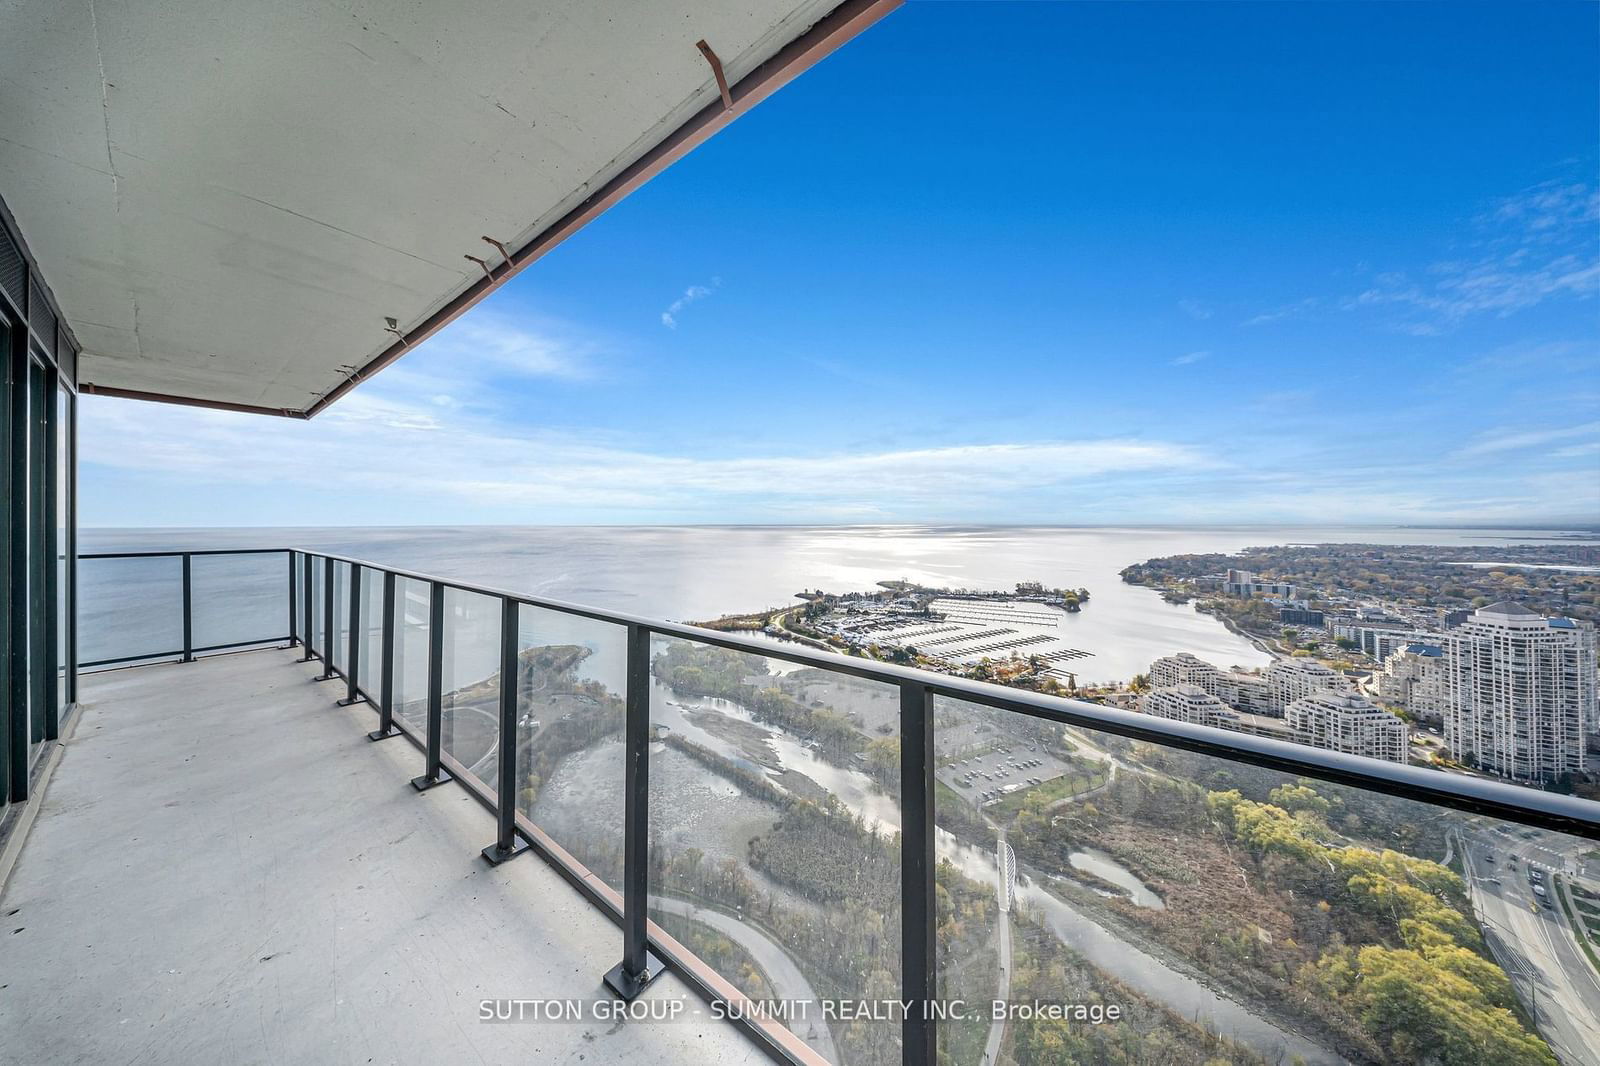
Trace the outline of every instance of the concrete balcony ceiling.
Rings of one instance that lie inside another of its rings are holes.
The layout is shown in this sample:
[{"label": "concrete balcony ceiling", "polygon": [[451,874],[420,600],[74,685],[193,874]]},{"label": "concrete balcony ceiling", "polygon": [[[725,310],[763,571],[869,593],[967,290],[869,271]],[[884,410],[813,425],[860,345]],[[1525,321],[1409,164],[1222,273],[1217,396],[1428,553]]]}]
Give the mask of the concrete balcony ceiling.
[{"label": "concrete balcony ceiling", "polygon": [[[422,340],[514,271],[897,3],[826,0],[464,0],[458,4],[359,0],[341,4],[18,0],[0,10],[0,188],[82,351],[79,375],[87,391],[132,392],[303,415]],[[724,96],[701,40],[721,64],[731,92]]]}]

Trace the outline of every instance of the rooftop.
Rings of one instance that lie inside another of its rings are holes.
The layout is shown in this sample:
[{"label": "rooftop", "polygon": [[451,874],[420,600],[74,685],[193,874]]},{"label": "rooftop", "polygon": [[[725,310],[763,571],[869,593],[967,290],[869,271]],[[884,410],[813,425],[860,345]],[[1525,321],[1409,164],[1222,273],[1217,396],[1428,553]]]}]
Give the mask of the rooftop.
[{"label": "rooftop", "polygon": [[1482,615],[1493,615],[1523,618],[1536,618],[1541,617],[1538,613],[1519,603],[1511,601],[1499,601],[1479,609],[1476,613]]}]

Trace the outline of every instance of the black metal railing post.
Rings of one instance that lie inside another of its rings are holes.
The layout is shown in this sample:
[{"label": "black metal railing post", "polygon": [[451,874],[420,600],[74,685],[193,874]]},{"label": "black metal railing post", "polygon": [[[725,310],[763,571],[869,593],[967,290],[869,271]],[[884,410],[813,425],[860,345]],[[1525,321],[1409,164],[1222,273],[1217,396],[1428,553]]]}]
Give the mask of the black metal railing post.
[{"label": "black metal railing post", "polygon": [[346,668],[347,693],[345,698],[336,702],[340,706],[348,706],[364,700],[358,685],[361,638],[361,608],[362,604],[361,567],[351,563],[348,587],[349,602],[348,609],[349,629]]},{"label": "black metal railing post", "polygon": [[529,850],[527,843],[518,837],[515,830],[516,792],[517,725],[519,682],[519,604],[509,597],[501,597],[500,669],[499,678],[498,785],[496,805],[497,840],[482,850],[483,857],[493,865],[499,865]]},{"label": "black metal railing post", "polygon": [[932,1007],[937,995],[934,785],[936,764],[934,751],[932,697],[925,684],[905,681],[900,686],[901,791],[902,812],[901,853],[902,906],[902,998],[905,1003],[902,1049],[904,1066],[933,1066],[936,1061],[936,1027]]},{"label": "black metal railing post", "polygon": [[323,672],[312,680],[320,682],[335,679],[337,675],[333,663],[334,658],[333,651],[336,639],[336,632],[334,624],[334,583],[335,563],[331,557],[324,557],[323,596],[324,629],[322,644]]},{"label": "black metal railing post", "polygon": [[450,774],[441,767],[442,700],[443,694],[444,585],[434,580],[430,585],[429,620],[427,715],[425,746],[425,773],[410,782],[419,791],[424,791],[451,780]]},{"label": "black metal railing post", "polygon": [[314,647],[313,558],[309,553],[301,553],[302,565],[301,611],[304,632],[303,653],[299,661],[308,663],[317,657]]},{"label": "black metal railing post", "polygon": [[192,578],[192,557],[190,553],[184,552],[181,557],[182,611],[183,639],[183,663],[194,662],[193,643]]},{"label": "black metal railing post", "polygon": [[396,575],[386,570],[383,574],[381,637],[379,671],[379,704],[380,724],[377,730],[368,734],[369,739],[375,741],[401,735],[393,723],[396,626],[395,619]]},{"label": "black metal railing post", "polygon": [[296,576],[295,553],[292,549],[287,552],[288,566],[288,602],[289,644],[290,648],[301,644],[298,628],[298,614],[296,610],[296,595],[295,580]]},{"label": "black metal railing post", "polygon": [[628,625],[626,677],[624,852],[623,897],[623,960],[603,977],[607,987],[623,1000],[632,1001],[662,970],[661,962],[647,947],[648,890],[649,690],[651,632],[645,625]]}]

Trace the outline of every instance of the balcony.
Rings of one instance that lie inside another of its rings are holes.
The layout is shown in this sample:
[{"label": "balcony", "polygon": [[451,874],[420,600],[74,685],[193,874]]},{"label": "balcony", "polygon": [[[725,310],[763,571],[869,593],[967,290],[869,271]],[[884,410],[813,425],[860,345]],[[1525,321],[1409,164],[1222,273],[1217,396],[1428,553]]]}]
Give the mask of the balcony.
[{"label": "balcony", "polygon": [[[154,664],[83,675],[82,710],[6,895],[8,972],[31,975],[0,998],[0,1033],[41,1059],[66,1036],[79,1059],[234,1057],[241,1046],[290,1060],[378,1061],[460,1056],[463,1042],[484,1059],[652,1056],[720,1062],[1040,1063],[1117,1046],[1181,1061],[1397,1062],[1421,1039],[1447,1048],[1445,1061],[1591,1062],[1600,1041],[1600,982],[1579,924],[1595,897],[1596,804],[1485,780],[1390,764],[750,638],[625,616],[313,552],[87,554],[80,563],[84,665]],[[481,1001],[549,999],[684,1006],[686,1017],[610,1024],[480,1022]],[[1368,973],[1433,973],[1439,987],[1382,1028],[1349,1015]],[[1121,1010],[1115,1025],[1067,1028],[951,1008],[995,1000]],[[1287,968],[1311,936],[1328,958],[1348,939],[1359,968]],[[907,1000],[906,1016],[841,1017],[836,1001]],[[108,1004],[65,1025],[65,1003]],[[1490,1027],[1458,1048],[1467,1014]],[[1271,997],[1316,990],[1304,1003]]]},{"label": "balcony", "polygon": [[[637,1021],[622,1025],[477,1024],[480,997],[565,998],[596,993],[592,961],[621,953],[616,927],[541,862],[488,867],[467,844],[494,836],[494,818],[459,788],[418,795],[407,782],[423,771],[423,758],[411,745],[364,743],[371,713],[363,706],[337,708],[313,679],[319,663],[298,663],[294,652],[267,649],[84,676],[81,713],[5,895],[7,988],[0,996],[0,1032],[13,1062],[224,1062],[569,1061],[754,1062],[763,1057],[730,1026]],[[648,992],[653,1000],[684,995],[684,984],[669,975]]]}]

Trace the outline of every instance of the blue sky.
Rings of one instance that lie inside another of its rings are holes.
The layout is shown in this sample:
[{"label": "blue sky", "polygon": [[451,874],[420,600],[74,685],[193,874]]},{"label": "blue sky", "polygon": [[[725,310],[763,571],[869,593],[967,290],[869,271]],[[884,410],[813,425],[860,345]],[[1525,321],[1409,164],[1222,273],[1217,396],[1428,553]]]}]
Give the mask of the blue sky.
[{"label": "blue sky", "polygon": [[257,525],[631,522],[1518,522],[1600,520],[1600,197],[1597,187],[1597,12],[1595,4],[910,4],[740,120],[534,266],[456,325],[310,424],[84,397],[80,501],[85,525]]}]

